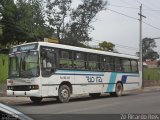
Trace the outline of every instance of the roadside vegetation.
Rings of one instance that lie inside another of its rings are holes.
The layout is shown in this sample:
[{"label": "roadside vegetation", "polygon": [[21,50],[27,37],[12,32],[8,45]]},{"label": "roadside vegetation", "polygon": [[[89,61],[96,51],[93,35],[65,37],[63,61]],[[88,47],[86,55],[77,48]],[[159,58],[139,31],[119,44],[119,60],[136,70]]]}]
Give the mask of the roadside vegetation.
[{"label": "roadside vegetation", "polygon": [[1,84],[5,83],[6,85],[6,80],[8,77],[8,55],[2,54],[0,54],[0,84]]},{"label": "roadside vegetation", "polygon": [[144,68],[144,79],[147,80],[160,80],[160,68]]}]

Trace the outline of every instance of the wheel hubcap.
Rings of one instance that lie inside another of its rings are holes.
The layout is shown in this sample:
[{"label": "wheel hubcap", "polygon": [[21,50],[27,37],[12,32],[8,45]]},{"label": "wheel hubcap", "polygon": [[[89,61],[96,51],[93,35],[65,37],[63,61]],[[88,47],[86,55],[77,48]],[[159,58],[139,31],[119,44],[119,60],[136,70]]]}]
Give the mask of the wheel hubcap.
[{"label": "wheel hubcap", "polygon": [[64,88],[61,92],[61,96],[64,98],[68,98],[68,91],[65,89]]},{"label": "wheel hubcap", "polygon": [[122,92],[122,90],[121,85],[118,85],[117,88],[117,92],[120,96]]}]

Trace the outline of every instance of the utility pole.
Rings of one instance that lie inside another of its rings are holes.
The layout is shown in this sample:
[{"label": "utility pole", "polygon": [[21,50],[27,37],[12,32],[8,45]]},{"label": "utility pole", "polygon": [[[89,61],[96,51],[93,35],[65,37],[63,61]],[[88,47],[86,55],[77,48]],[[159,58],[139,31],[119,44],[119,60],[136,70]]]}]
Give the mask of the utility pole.
[{"label": "utility pole", "polygon": [[146,18],[146,16],[142,15],[142,5],[141,3],[140,9],[140,13],[137,14],[140,16],[139,23],[140,21],[140,27],[139,25],[140,29],[139,40],[139,54],[140,52],[139,57],[139,66],[140,78],[142,81],[142,90],[144,88],[144,84],[143,73],[143,52],[142,45],[143,47],[142,33],[142,19],[143,17]]}]

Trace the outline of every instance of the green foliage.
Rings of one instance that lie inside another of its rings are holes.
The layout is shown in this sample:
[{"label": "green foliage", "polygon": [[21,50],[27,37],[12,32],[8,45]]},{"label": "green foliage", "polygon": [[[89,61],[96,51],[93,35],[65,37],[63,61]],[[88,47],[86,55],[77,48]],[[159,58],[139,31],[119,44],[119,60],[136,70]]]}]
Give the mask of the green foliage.
[{"label": "green foliage", "polygon": [[101,50],[108,51],[114,51],[114,49],[115,45],[113,43],[104,41],[101,43],[99,43],[99,46]]},{"label": "green foliage", "polygon": [[89,35],[90,31],[93,29],[93,25],[92,27],[91,24],[96,16],[100,11],[104,10],[107,3],[108,2],[106,2],[102,0],[82,0],[82,3],[78,5],[78,7],[77,8],[72,10],[71,17],[71,21],[68,25],[66,30],[67,30],[65,34],[66,35],[63,41],[64,43],[68,42],[72,45],[77,45],[78,43],[82,43],[86,41],[91,41],[92,39]]},{"label": "green foliage", "polygon": [[4,1],[0,1],[0,23],[2,26],[2,31],[3,31],[1,39],[0,37],[0,42],[2,45],[11,44],[11,45],[18,44],[26,42],[39,41],[41,40],[45,37],[57,37],[60,41],[60,43],[84,47],[86,46],[83,43],[87,41],[91,41],[92,39],[89,35],[93,27],[91,24],[99,12],[105,9],[107,2],[104,0],[84,0],[79,4],[77,8],[73,8],[72,4],[72,0],[15,0],[2,0]]},{"label": "green foliage", "polygon": [[143,61],[150,60],[155,60],[159,58],[159,56],[157,52],[153,50],[155,49],[154,48],[158,47],[156,45],[156,44],[155,40],[150,38],[144,38],[143,41],[143,48],[142,46],[143,52]]},{"label": "green foliage", "polygon": [[1,22],[2,26],[3,24],[2,30],[3,28],[3,37],[1,41],[2,45],[5,45],[9,43],[13,45],[14,44],[24,43],[25,42],[38,41],[38,40],[51,35],[52,34],[49,27],[45,24],[44,17],[42,10],[43,10],[42,6],[42,2],[39,0],[30,1],[22,0],[17,0],[15,4],[13,0],[7,0],[5,1],[0,3],[1,7],[0,12],[2,17]]},{"label": "green foliage", "polygon": [[0,68],[1,66],[0,71],[0,85],[2,83],[6,83],[6,79],[8,78],[8,56],[4,54],[0,54]]},{"label": "green foliage", "polygon": [[[0,42],[2,41],[2,35],[3,31],[2,33],[2,27],[0,23]],[[0,44],[0,48],[1,48],[1,44]]]},{"label": "green foliage", "polygon": [[1,25],[3,25],[2,28],[3,34],[2,38],[0,42],[2,43],[0,44],[6,44],[7,42],[11,42],[12,38],[13,40],[16,34],[16,27],[15,29],[16,25],[15,27],[16,21],[16,5],[15,5],[13,0],[5,0],[4,2],[4,0],[0,2],[0,10],[1,16],[2,18],[0,22],[1,22]]},{"label": "green foliage", "polygon": [[68,16],[71,9],[71,6],[72,0],[47,0],[47,3],[46,8],[47,8],[46,12],[47,16],[47,20],[53,31],[54,31],[55,35],[58,39],[62,39],[64,36],[64,32],[66,23],[65,22]]},{"label": "green foliage", "polygon": [[90,41],[91,39],[89,36],[90,30],[94,28],[91,25],[91,24],[96,16],[100,11],[104,10],[107,3],[108,2],[106,2],[102,0],[82,0],[82,3],[78,5],[78,7],[74,9],[72,8],[71,7],[72,0],[65,0],[67,1],[61,0],[53,0],[52,2],[49,0],[47,0],[47,13],[48,21],[54,30],[58,39],[60,39],[60,43],[65,44],[67,44],[77,46],[85,46],[82,44],[86,41]]},{"label": "green foliage", "polygon": [[144,71],[144,80],[160,80],[160,68],[145,68]]},{"label": "green foliage", "polygon": [[2,26],[0,24],[0,36],[2,36]]}]

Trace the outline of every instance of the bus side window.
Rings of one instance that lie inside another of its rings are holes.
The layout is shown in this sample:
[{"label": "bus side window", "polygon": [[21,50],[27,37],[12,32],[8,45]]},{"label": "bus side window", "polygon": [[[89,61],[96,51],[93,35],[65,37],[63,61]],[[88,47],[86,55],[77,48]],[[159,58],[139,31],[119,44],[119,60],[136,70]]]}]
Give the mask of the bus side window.
[{"label": "bus side window", "polygon": [[105,70],[108,71],[113,71],[113,58],[110,56],[106,56],[105,59]]},{"label": "bus side window", "polygon": [[77,69],[85,69],[85,58],[84,53],[78,52],[76,52],[74,56],[74,68]]},{"label": "bus side window", "polygon": [[105,66],[106,58],[104,56],[100,56],[100,69],[104,71],[105,70]]},{"label": "bus side window", "polygon": [[132,72],[138,72],[138,62],[136,60],[132,60],[131,63]]},{"label": "bus side window", "polygon": [[61,50],[60,53],[60,59],[59,64],[60,68],[72,68],[72,61],[71,57],[71,55],[72,57],[71,52],[63,50]]},{"label": "bus side window", "polygon": [[122,62],[124,70],[124,72],[131,72],[131,67],[130,60],[126,59],[123,59]]},{"label": "bus side window", "polygon": [[123,72],[124,70],[123,69],[122,62],[121,58],[115,58],[115,71],[118,72]]},{"label": "bus side window", "polygon": [[93,54],[90,54],[89,56],[88,65],[88,69],[91,70],[98,70],[99,69],[98,66],[98,56]]}]

